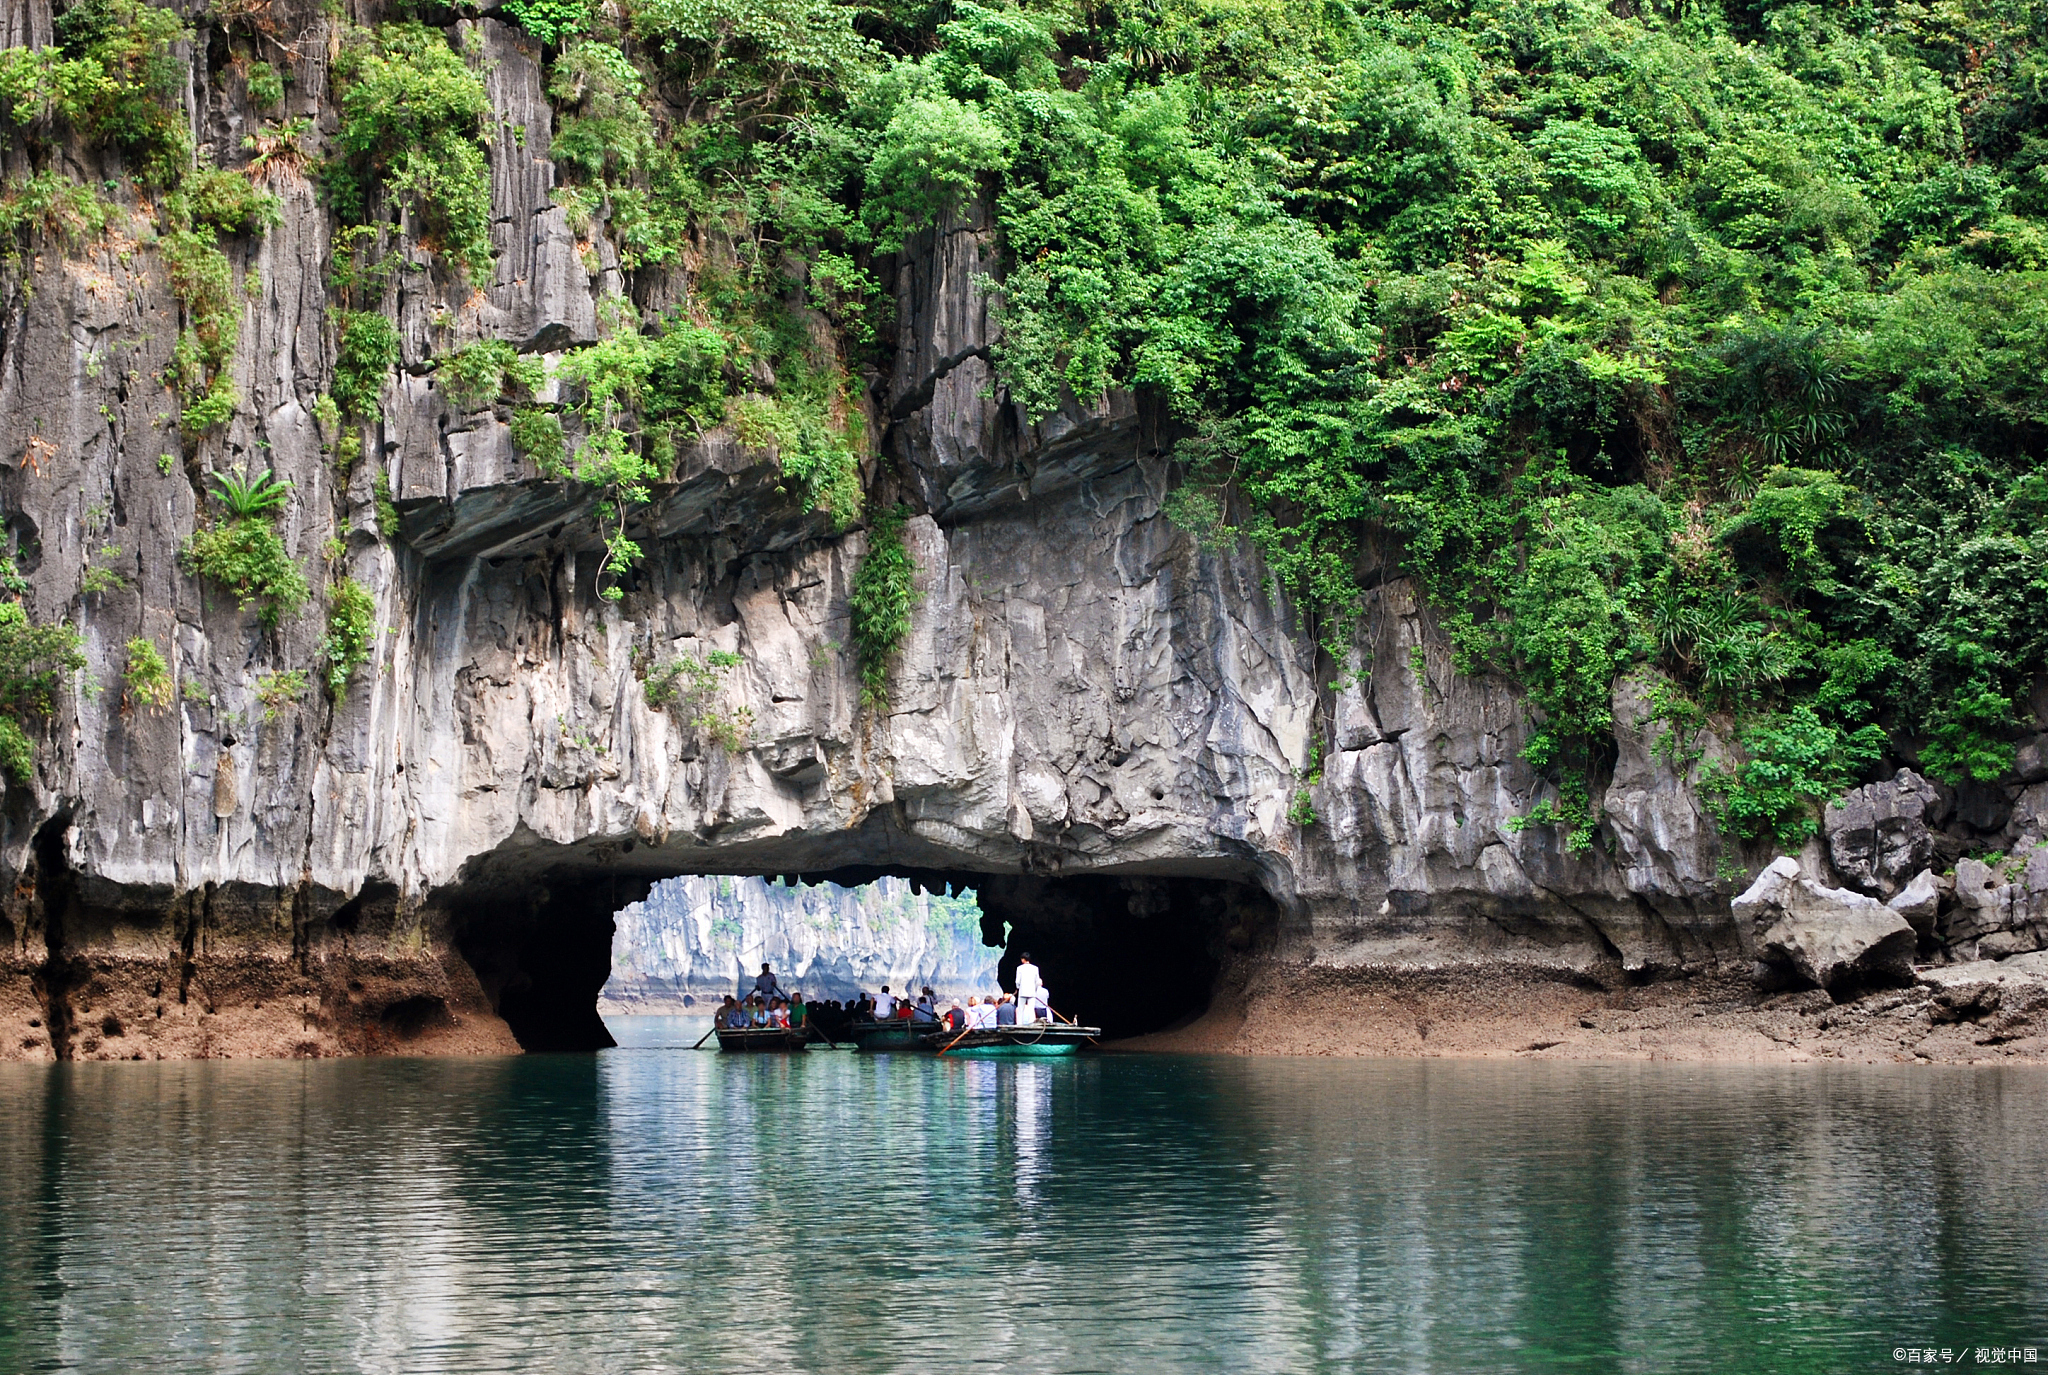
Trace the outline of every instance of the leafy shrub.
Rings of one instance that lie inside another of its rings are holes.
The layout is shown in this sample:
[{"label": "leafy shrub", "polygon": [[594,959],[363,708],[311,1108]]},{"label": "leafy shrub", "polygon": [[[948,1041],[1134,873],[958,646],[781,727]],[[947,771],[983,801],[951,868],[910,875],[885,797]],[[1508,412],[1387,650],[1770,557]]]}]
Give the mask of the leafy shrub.
[{"label": "leafy shrub", "polygon": [[973,196],[983,174],[1004,170],[1010,162],[1005,131],[974,108],[942,94],[905,100],[893,113],[866,172],[875,190],[865,201],[864,214],[881,248],[899,248],[907,232],[932,223]]},{"label": "leafy shrub", "polygon": [[0,185],[0,258],[11,260],[18,257],[22,240],[30,233],[41,233],[66,244],[77,244],[102,234],[110,221],[110,207],[89,189],[51,169],[20,180],[11,179]]},{"label": "leafy shrub", "polygon": [[1873,724],[1851,731],[1823,722],[1812,708],[1803,704],[1749,727],[1740,740],[1749,757],[1735,767],[1719,766],[1702,782],[1716,819],[1723,829],[1744,837],[1770,833],[1786,850],[1795,850],[1818,831],[1821,806],[1850,787],[1862,767],[1876,761],[1883,753],[1883,732]]},{"label": "leafy shrub", "polygon": [[423,243],[479,278],[492,263],[489,174],[482,141],[490,104],[482,81],[440,33],[413,21],[353,34],[336,65],[342,113],[336,142],[344,157],[333,165],[327,187],[342,216],[358,222],[366,215],[374,181],[419,220]]},{"label": "leafy shrub", "polygon": [[289,68],[282,72],[267,62],[258,61],[250,64],[246,79],[246,91],[250,105],[258,110],[274,108],[284,102],[285,82],[289,74]]},{"label": "leafy shrub", "polygon": [[345,690],[353,672],[367,660],[374,646],[376,634],[374,599],[368,591],[353,579],[344,577],[334,588],[329,604],[328,632],[323,642],[323,653],[327,661],[327,686],[337,699]]},{"label": "leafy shrub", "polygon": [[224,373],[238,342],[241,304],[233,291],[232,270],[213,233],[182,229],[164,234],[159,242],[173,293],[185,309],[185,327],[174,350],[172,372],[187,409],[195,412],[181,422],[188,434],[201,434],[230,417],[235,399]]},{"label": "leafy shrub", "polygon": [[180,431],[190,439],[202,435],[227,423],[236,410],[237,400],[229,374],[222,372],[216,374],[204,393],[182,406],[180,414]]},{"label": "leafy shrub", "polygon": [[538,407],[522,406],[514,411],[510,424],[511,438],[517,451],[530,457],[545,476],[565,476],[565,440],[561,420],[554,413]]},{"label": "leafy shrub", "polygon": [[167,663],[152,641],[146,638],[136,637],[127,642],[125,676],[128,693],[134,700],[158,710],[169,707],[174,695],[173,682]]},{"label": "leafy shrub", "polygon": [[33,781],[35,752],[27,733],[30,723],[49,718],[55,709],[56,696],[64,676],[86,666],[80,635],[68,625],[38,625],[31,621],[19,601],[0,602],[0,767],[19,785]]},{"label": "leafy shrub", "polygon": [[569,38],[584,31],[591,23],[591,6],[588,0],[506,0],[502,10],[522,28],[546,44],[559,45]]},{"label": "leafy shrub", "polygon": [[888,700],[888,665],[911,628],[911,612],[916,602],[912,581],[915,565],[903,540],[903,528],[909,517],[909,507],[900,504],[876,514],[870,525],[867,549],[856,572],[849,598],[852,640],[860,670],[863,702],[886,710]]},{"label": "leafy shrub", "polygon": [[519,385],[531,391],[539,388],[545,383],[545,368],[539,359],[521,356],[510,342],[502,340],[481,340],[440,359],[434,374],[459,409],[473,410],[494,402],[508,385]]},{"label": "leafy shrub", "polygon": [[401,353],[396,328],[388,318],[376,311],[340,312],[338,327],[338,349],[334,380],[329,393],[344,418],[372,419],[385,382]]},{"label": "leafy shrub", "polygon": [[752,710],[744,705],[724,712],[712,704],[726,671],[745,662],[736,652],[712,650],[700,658],[681,657],[659,666],[638,665],[643,679],[643,695],[650,709],[659,711],[671,707],[692,711],[689,722],[731,754],[744,750],[753,721]]},{"label": "leafy shrub", "polygon": [[716,690],[725,670],[736,667],[745,661],[737,652],[712,650],[700,658],[680,657],[665,664],[643,668],[643,696],[650,709],[660,710],[671,704],[688,706],[700,702]]},{"label": "leafy shrub", "polygon": [[185,171],[191,159],[190,134],[180,101],[185,69],[172,47],[192,36],[174,11],[139,0],[78,0],[55,20],[56,51],[64,58],[97,67],[101,79],[89,82],[75,77],[60,80],[66,114],[92,139],[120,146],[153,185],[172,186]]},{"label": "leafy shrub", "polygon": [[388,473],[380,473],[373,479],[373,499],[375,504],[377,525],[380,533],[387,539],[396,538],[401,529],[401,518],[394,501]]},{"label": "leafy shrub", "polygon": [[615,45],[597,41],[582,41],[566,49],[552,67],[548,93],[571,110],[559,123],[550,149],[557,163],[589,177],[602,178],[643,166],[654,153],[656,144],[653,122],[639,101],[645,79]]},{"label": "leafy shrub", "polygon": [[206,168],[184,178],[182,189],[193,224],[230,234],[254,234],[281,222],[281,209],[276,196],[256,188],[248,177],[238,172]]},{"label": "leafy shrub", "polygon": [[187,541],[182,555],[189,570],[234,594],[241,609],[261,603],[260,620],[271,628],[298,611],[311,592],[302,569],[291,559],[274,527],[263,517],[246,517],[201,526]]}]

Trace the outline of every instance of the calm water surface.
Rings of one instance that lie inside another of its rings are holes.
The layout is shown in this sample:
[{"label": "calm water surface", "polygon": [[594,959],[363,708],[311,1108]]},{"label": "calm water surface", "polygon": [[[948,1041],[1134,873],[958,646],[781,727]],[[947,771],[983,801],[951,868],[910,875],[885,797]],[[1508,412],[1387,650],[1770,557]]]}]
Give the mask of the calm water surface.
[{"label": "calm water surface", "polygon": [[680,1051],[704,1024],[632,1018],[612,1053],[486,1060],[0,1066],[0,1371],[1380,1371],[1836,1371],[1906,1369],[1895,1348],[2048,1347],[2048,1075],[2042,1071],[1269,1060],[1105,1056],[1036,1065],[834,1053],[746,1058]]}]

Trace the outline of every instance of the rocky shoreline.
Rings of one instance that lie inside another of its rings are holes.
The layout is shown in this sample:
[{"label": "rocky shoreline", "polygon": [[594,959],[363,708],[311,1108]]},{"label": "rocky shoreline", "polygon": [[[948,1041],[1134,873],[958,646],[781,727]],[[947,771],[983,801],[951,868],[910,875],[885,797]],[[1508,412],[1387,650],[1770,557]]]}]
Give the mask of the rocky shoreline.
[{"label": "rocky shoreline", "polygon": [[1609,989],[1554,969],[1416,969],[1262,964],[1235,970],[1207,1015],[1182,1028],[1114,1043],[1117,1050],[1250,1055],[1648,1060],[1699,1062],[2048,1064],[2048,954],[1925,969],[1907,986],[1871,988],[1840,1004],[1819,988],[1772,994],[1745,977],[1699,978]]}]

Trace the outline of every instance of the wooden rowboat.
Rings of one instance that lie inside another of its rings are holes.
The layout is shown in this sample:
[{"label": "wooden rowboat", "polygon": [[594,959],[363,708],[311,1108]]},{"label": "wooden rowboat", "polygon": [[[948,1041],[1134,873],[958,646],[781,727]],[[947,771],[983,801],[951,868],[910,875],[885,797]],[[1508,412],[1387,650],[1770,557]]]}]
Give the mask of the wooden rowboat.
[{"label": "wooden rowboat", "polygon": [[1040,1023],[1025,1025],[1003,1025],[958,1033],[943,1031],[921,1035],[920,1043],[924,1049],[954,1057],[987,1058],[1040,1058],[1072,1055],[1101,1036],[1101,1029],[1062,1022]]},{"label": "wooden rowboat", "polygon": [[772,1027],[747,1027],[743,1028],[718,1028],[715,1032],[720,1050],[732,1052],[792,1052],[805,1050],[813,1039],[809,1029]]}]

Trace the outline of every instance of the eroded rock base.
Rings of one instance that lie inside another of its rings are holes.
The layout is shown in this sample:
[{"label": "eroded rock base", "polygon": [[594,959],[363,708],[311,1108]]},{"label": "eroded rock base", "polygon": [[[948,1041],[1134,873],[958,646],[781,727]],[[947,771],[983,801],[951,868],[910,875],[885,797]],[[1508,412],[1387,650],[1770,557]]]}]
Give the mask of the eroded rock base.
[{"label": "eroded rock base", "polygon": [[0,974],[0,1059],[127,1060],[226,1058],[314,1058],[343,1055],[517,1054],[521,1048],[506,1023],[493,1012],[474,974],[460,958],[427,951],[413,958],[378,956],[326,960],[309,973],[285,947],[189,964],[176,949],[155,960],[91,953],[33,966],[18,962]]}]

